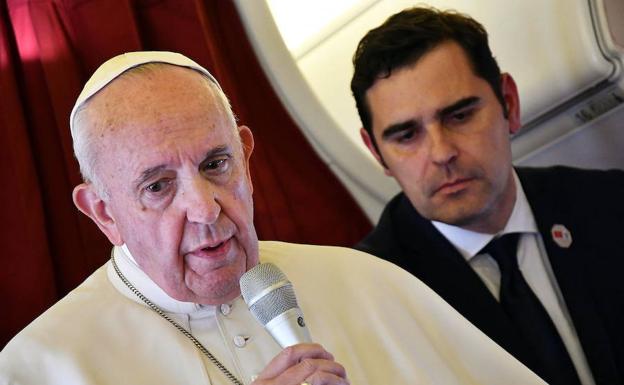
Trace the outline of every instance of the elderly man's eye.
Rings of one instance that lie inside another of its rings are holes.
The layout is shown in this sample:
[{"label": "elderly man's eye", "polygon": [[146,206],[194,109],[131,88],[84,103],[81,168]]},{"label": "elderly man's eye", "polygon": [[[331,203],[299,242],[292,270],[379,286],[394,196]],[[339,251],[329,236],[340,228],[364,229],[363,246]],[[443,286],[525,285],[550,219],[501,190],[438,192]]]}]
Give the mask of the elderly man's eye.
[{"label": "elderly man's eye", "polygon": [[201,166],[202,171],[207,173],[222,172],[226,170],[229,163],[229,158],[220,158],[218,159],[208,160],[204,162]]},{"label": "elderly man's eye", "polygon": [[218,168],[223,166],[226,160],[227,159],[219,159],[213,161],[207,162],[206,167],[208,169],[218,169]]},{"label": "elderly man's eye", "polygon": [[164,182],[160,181],[157,182],[153,183],[152,183],[148,185],[145,189],[149,192],[151,193],[155,193],[159,192],[163,190],[165,186],[164,187]]}]

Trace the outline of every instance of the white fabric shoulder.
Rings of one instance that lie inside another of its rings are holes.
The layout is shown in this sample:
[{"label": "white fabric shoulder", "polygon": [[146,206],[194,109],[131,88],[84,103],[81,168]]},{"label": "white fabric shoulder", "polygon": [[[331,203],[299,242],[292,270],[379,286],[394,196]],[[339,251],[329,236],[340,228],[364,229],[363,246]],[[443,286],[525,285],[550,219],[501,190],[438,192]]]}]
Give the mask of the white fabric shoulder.
[{"label": "white fabric shoulder", "polygon": [[327,348],[347,369],[351,382],[357,384],[543,384],[540,379],[466,320],[440,297],[411,274],[388,262],[356,250],[336,247],[300,245],[277,242],[260,242],[260,262],[272,262],[282,269],[294,286],[300,306],[303,310],[313,339]]},{"label": "white fabric shoulder", "polygon": [[180,333],[146,307],[119,293],[108,280],[106,270],[108,263],[94,273],[84,282],[40,316],[17,335],[0,353],[0,385],[47,384],[51,385],[82,384],[208,384],[209,380],[201,357],[193,345]]}]

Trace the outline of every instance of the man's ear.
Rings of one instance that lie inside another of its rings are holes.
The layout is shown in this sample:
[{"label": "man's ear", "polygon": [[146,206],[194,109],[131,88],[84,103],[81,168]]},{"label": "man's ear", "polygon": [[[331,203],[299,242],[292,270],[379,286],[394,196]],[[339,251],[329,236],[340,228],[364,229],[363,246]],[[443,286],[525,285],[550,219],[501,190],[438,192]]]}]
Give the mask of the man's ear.
[{"label": "man's ear", "polygon": [[124,243],[116,223],[110,212],[107,202],[101,198],[94,187],[92,183],[82,183],[74,188],[72,196],[75,206],[83,213],[93,220],[98,227],[107,237],[112,244],[117,245],[121,245]]},{"label": "man's ear", "polygon": [[376,147],[374,143],[367,130],[363,128],[360,128],[360,134],[363,141],[366,146],[373,156],[379,163],[383,167],[384,173],[388,176],[393,176],[391,172],[386,165]]},{"label": "man's ear", "polygon": [[520,103],[519,96],[516,84],[511,75],[507,73],[503,73],[501,76],[501,90],[507,108],[509,128],[510,134],[515,134],[521,128],[520,113]]},{"label": "man's ear", "polygon": [[252,193],[253,191],[253,186],[251,177],[250,172],[250,158],[253,151],[254,145],[254,141],[253,136],[251,131],[248,127],[243,125],[238,128],[240,138],[244,157],[247,177]]}]

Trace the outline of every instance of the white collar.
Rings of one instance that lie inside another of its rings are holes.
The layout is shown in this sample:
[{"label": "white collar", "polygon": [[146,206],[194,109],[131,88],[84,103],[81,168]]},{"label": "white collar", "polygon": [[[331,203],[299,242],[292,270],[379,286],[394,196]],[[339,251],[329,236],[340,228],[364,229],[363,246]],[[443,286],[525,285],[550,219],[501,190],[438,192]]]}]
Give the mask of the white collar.
[{"label": "white collar", "polygon": [[[171,297],[156,284],[138,265],[125,244],[122,246],[114,246],[113,251],[114,259],[121,272],[132,285],[153,303],[164,311],[170,313],[191,313],[208,310],[214,313],[215,306],[180,301]],[[121,281],[111,264],[109,264],[108,271],[109,278],[116,288],[130,298],[140,303],[143,303],[134,293],[127,288],[125,284]]]},{"label": "white collar", "polygon": [[516,189],[516,198],[511,215],[506,225],[502,231],[497,234],[493,234],[481,233],[468,230],[459,227],[436,221],[430,221],[460,253],[467,261],[472,258],[496,236],[509,233],[537,233],[538,231],[534,217],[523,189],[514,169],[512,173]]}]

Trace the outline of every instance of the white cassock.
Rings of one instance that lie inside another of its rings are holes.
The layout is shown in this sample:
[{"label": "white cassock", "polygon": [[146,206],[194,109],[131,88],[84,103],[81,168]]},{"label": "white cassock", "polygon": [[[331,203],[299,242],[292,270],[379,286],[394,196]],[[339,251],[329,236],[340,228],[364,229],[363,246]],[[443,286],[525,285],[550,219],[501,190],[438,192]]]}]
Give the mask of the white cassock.
[{"label": "white cassock", "polygon": [[[278,242],[260,242],[260,261],[277,264],[293,284],[313,340],[323,345],[347,369],[348,377],[353,385],[420,384],[496,384],[517,385],[544,384],[541,380],[464,319],[438,296],[416,278],[392,264],[352,249],[291,244]],[[73,291],[38,318],[15,337],[0,354],[0,384],[198,384],[230,384],[228,380],[182,333],[143,303],[120,279],[109,261]],[[247,385],[281,349],[253,317],[240,297],[231,303],[218,306],[206,306],[173,300],[146,276],[121,247],[114,250],[115,259],[121,271],[136,288],[200,341],[211,353],[243,382]]]}]

